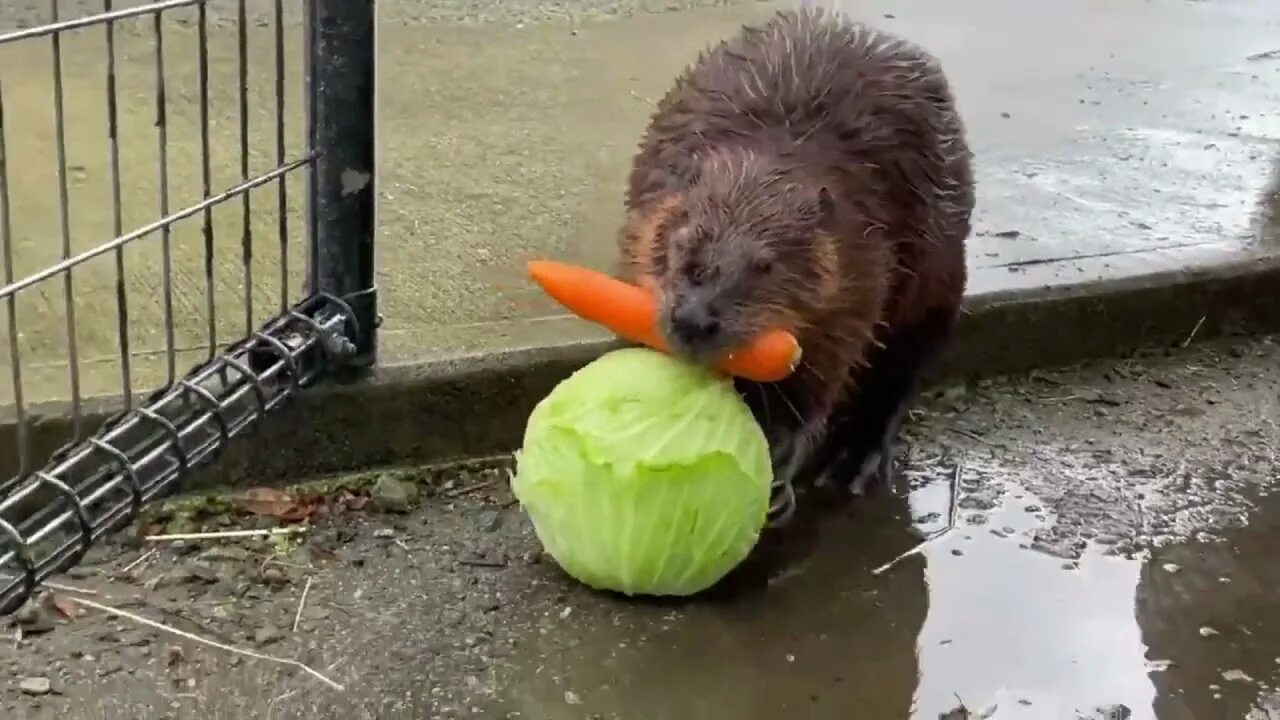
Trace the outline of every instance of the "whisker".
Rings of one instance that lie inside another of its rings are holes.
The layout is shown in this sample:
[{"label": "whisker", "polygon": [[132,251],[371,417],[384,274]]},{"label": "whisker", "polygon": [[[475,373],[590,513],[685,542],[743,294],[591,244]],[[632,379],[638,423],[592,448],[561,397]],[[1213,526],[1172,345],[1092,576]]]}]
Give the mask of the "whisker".
[{"label": "whisker", "polygon": [[764,417],[764,425],[769,427],[772,423],[770,405],[768,399],[768,393],[762,385],[757,384],[756,389],[760,395],[762,410]]},{"label": "whisker", "polygon": [[779,396],[787,407],[789,408],[800,425],[804,425],[804,418],[787,396],[784,390],[778,384],[770,384],[777,392]]}]

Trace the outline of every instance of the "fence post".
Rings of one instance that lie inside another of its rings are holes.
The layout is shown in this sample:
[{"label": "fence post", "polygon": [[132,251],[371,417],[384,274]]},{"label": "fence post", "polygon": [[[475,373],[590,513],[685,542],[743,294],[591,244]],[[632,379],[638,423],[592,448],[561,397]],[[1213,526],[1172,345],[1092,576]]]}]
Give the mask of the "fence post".
[{"label": "fence post", "polygon": [[347,364],[362,367],[373,365],[377,355],[376,329],[379,322],[374,274],[374,238],[376,225],[375,150],[375,0],[310,0],[307,4],[307,55],[308,121],[311,150],[317,155],[309,176],[308,231],[308,291],[330,293],[346,300],[352,306],[359,328],[355,356],[347,359]]}]

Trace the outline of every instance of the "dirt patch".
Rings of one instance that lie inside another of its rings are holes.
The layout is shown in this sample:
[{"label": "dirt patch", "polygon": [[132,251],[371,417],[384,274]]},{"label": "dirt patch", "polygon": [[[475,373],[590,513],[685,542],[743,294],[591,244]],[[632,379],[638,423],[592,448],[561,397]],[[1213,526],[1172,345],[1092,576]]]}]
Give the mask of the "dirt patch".
[{"label": "dirt patch", "polygon": [[[507,486],[502,466],[373,474],[327,487],[307,510],[309,532],[263,539],[150,543],[137,540],[137,532],[239,529],[277,525],[288,504],[247,516],[225,501],[189,501],[108,542],[57,583],[96,593],[86,597],[218,642],[305,663],[346,688],[341,693],[293,668],[245,658],[74,605],[75,591],[55,588],[7,622],[13,641],[0,645],[0,709],[14,718],[115,718],[706,717],[716,707],[735,717],[842,717],[853,702],[873,717],[906,717],[916,683],[915,641],[930,602],[918,564],[907,562],[878,577],[869,571],[919,542],[917,529],[937,519],[889,494],[836,506],[784,538],[762,574],[723,597],[694,604],[627,602],[588,591],[567,580],[543,555]],[[934,391],[909,429],[902,476],[916,497],[959,477],[962,533],[986,535],[1050,555],[1069,572],[1091,546],[1130,556],[1241,526],[1275,478],[1280,414],[1280,344],[1266,339],[1219,343]],[[1006,530],[987,521],[1009,496],[1039,499],[1025,508],[1026,527]],[[1009,602],[1022,606],[1038,592],[1009,576]],[[1253,678],[1275,669],[1243,667]],[[964,697],[975,713],[986,701]]]}]

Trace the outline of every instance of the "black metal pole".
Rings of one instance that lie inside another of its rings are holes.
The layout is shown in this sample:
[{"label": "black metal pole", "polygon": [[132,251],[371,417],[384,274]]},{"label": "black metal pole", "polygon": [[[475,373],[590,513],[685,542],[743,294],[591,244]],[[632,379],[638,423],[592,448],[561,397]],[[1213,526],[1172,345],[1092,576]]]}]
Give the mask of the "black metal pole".
[{"label": "black metal pole", "polygon": [[309,180],[308,228],[309,232],[308,272],[310,292],[327,292],[350,303],[358,326],[355,356],[344,359],[347,365],[372,366],[377,354],[376,329],[379,321],[374,278],[374,238],[376,225],[375,152],[375,101],[376,13],[374,0],[309,0],[308,7],[307,57],[308,119],[311,148],[316,156]]}]

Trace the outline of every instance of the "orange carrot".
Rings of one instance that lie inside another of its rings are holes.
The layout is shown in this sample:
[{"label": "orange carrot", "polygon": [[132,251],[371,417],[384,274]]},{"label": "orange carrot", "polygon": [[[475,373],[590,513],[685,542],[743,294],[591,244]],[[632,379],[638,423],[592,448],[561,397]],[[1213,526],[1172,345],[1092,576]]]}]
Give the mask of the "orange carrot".
[{"label": "orange carrot", "polygon": [[[529,273],[548,295],[583,319],[602,325],[625,339],[642,344],[662,352],[669,352],[669,348],[657,327],[657,302],[651,292],[591,269],[553,261],[535,260],[528,263]],[[772,382],[784,379],[793,372],[800,360],[801,350],[794,335],[786,330],[774,330],[760,335],[745,347],[729,353],[717,363],[717,369],[727,374],[759,382]]]}]

